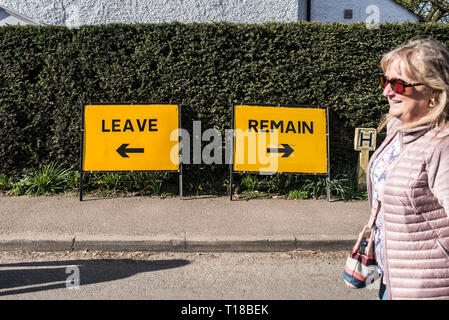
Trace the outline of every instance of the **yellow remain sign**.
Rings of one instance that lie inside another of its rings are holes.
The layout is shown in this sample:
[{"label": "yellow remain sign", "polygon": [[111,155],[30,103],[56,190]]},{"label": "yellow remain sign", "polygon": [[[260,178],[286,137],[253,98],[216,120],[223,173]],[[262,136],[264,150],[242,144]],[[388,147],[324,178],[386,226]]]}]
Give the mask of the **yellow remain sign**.
[{"label": "yellow remain sign", "polygon": [[315,173],[324,174],[328,173],[327,108],[316,107],[282,106],[234,105],[234,145],[233,172],[262,172],[303,173]]},{"label": "yellow remain sign", "polygon": [[179,171],[179,106],[170,104],[165,105],[161,104],[132,105],[118,104],[92,105],[84,105],[83,116],[82,171],[151,171],[155,170],[168,171]]}]

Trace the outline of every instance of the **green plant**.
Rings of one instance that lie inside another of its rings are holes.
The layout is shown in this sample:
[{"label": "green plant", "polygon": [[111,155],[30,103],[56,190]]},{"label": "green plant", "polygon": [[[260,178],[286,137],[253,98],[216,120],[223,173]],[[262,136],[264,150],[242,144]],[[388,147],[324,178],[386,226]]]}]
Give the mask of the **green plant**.
[{"label": "green plant", "polygon": [[[114,196],[121,193],[123,195],[135,193],[143,195],[150,194],[160,195],[164,192],[166,196],[170,195],[173,189],[178,187],[176,182],[175,186],[170,179],[174,177],[167,172],[146,172],[114,173],[101,173],[84,174],[83,186],[85,191],[95,193],[99,192],[103,196]],[[73,181],[79,183],[78,178]]]},{"label": "green plant", "polygon": [[243,190],[254,191],[256,190],[258,183],[258,177],[254,175],[247,175],[243,177],[241,181],[241,185]]},{"label": "green plant", "polygon": [[7,177],[5,174],[0,174],[0,191],[6,191],[10,190],[13,186],[12,178]]},{"label": "green plant", "polygon": [[79,172],[74,170],[70,170],[67,176],[66,184],[69,189],[76,190],[79,188]]},{"label": "green plant", "polygon": [[268,187],[268,192],[281,193],[285,192],[285,190],[286,182],[289,176],[287,176],[277,173],[277,174],[267,177],[267,178],[266,182]]},{"label": "green plant", "polygon": [[166,182],[167,184],[168,177],[168,173],[166,172],[157,172],[150,174],[152,175],[148,177],[147,185],[150,192],[155,195],[161,195],[163,192],[163,187]]},{"label": "green plant", "polygon": [[306,191],[298,190],[291,190],[288,194],[288,198],[293,199],[310,199],[311,195]]},{"label": "green plant", "polygon": [[[343,167],[338,167],[333,171],[337,172],[330,178],[329,183],[330,192],[333,197],[347,201],[359,199],[366,199],[366,190],[358,190],[357,185],[357,175],[356,168],[349,166],[345,166]],[[289,197],[294,198],[312,197],[316,199],[327,195],[327,178],[323,176],[317,176],[312,178],[306,178],[299,186],[294,189]]]},{"label": "green plant", "polygon": [[239,195],[239,198],[246,200],[253,199],[261,198],[265,199],[266,198],[270,198],[270,196],[268,193],[255,190],[244,190],[246,191],[242,191]]},{"label": "green plant", "polygon": [[317,199],[321,196],[327,193],[327,185],[326,178],[321,177],[317,177],[312,179],[307,178],[304,183],[300,190],[306,192],[311,196]]},{"label": "green plant", "polygon": [[22,180],[13,185],[11,192],[10,190],[11,195],[19,196],[24,195],[26,194],[29,187],[28,182],[24,180]]},{"label": "green plant", "polygon": [[106,173],[108,174],[104,174],[99,183],[100,189],[106,189],[111,191],[119,188],[121,182],[121,178],[120,174],[114,173]]},{"label": "green plant", "polygon": [[358,188],[358,184],[357,167],[353,166],[343,166],[345,167],[336,168],[335,172],[339,172],[331,181],[331,190],[334,195],[341,199],[344,199],[345,201],[354,200],[367,199],[367,193],[366,189],[361,190]]},{"label": "green plant", "polygon": [[158,195],[161,194],[162,186],[162,181],[157,179],[154,179],[150,180],[148,185],[150,190],[152,194]]},{"label": "green plant", "polygon": [[148,186],[149,182],[153,177],[152,177],[151,173],[143,172],[136,172],[134,173],[122,173],[119,177],[117,183],[117,187],[127,192],[144,192],[144,193],[148,190]]},{"label": "green plant", "polygon": [[346,174],[339,174],[334,177],[334,178],[330,179],[330,188],[331,194],[335,196],[340,199],[344,199],[348,198],[349,190],[350,192],[349,180]]},{"label": "green plant", "polygon": [[65,191],[67,187],[67,181],[70,175],[70,169],[64,169],[54,163],[49,163],[51,164],[45,165],[38,169],[32,169],[24,173],[23,179],[14,186],[12,193],[17,195],[28,194],[37,196],[47,194],[57,193]]}]

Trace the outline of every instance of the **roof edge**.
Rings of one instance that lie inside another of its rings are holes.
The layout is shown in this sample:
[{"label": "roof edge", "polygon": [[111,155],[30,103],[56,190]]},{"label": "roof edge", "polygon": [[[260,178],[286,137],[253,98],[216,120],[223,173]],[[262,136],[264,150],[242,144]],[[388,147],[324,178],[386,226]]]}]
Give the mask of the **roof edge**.
[{"label": "roof edge", "polygon": [[36,20],[21,13],[17,11],[4,6],[5,5],[0,5],[0,10],[2,10],[9,14],[26,22],[30,24],[37,25],[44,25],[44,24]]}]

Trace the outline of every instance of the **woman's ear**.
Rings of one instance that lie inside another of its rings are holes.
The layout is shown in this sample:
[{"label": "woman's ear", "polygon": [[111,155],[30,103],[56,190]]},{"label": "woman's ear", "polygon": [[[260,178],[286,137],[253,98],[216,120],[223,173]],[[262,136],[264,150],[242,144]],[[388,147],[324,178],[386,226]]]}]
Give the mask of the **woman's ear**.
[{"label": "woman's ear", "polygon": [[438,90],[432,90],[432,91],[429,102],[429,107],[431,104],[436,105],[438,102],[439,96],[441,92]]}]

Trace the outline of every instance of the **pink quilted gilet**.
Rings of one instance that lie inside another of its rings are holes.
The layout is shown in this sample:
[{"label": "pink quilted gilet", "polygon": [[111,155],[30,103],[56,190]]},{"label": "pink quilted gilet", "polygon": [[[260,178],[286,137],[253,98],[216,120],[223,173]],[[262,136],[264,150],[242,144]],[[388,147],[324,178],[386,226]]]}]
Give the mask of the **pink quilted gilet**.
[{"label": "pink quilted gilet", "polygon": [[[372,156],[369,163],[367,172],[369,173],[374,160],[398,131],[401,145],[400,155],[392,165],[386,179],[383,194],[380,200],[383,211],[385,274],[390,299],[449,299],[449,133],[449,128],[439,132],[427,126],[422,126],[410,129],[398,130],[402,123],[394,118],[387,124],[387,136],[381,145]],[[367,174],[367,182],[369,202],[371,204],[372,188],[369,174]]]}]

